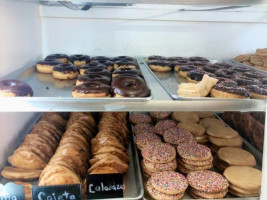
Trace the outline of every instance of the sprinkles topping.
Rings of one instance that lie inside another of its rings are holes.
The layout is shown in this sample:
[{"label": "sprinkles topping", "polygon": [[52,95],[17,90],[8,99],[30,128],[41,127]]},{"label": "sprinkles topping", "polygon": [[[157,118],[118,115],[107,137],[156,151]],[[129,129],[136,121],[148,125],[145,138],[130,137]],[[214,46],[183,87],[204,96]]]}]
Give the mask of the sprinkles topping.
[{"label": "sprinkles topping", "polygon": [[213,192],[218,192],[223,191],[227,189],[229,185],[227,180],[221,175],[215,172],[214,172],[206,170],[202,171],[195,171],[191,172],[187,175],[187,179],[189,183],[190,186],[195,189],[200,191],[212,193]]},{"label": "sprinkles topping", "polygon": [[147,168],[151,168],[151,170],[158,171],[168,171],[175,170],[177,167],[177,163],[176,159],[174,159],[170,162],[166,163],[154,163],[149,161],[145,159],[143,159],[144,165],[148,166],[147,167]]},{"label": "sprinkles topping", "polygon": [[133,130],[134,134],[138,135],[141,134],[146,133],[150,133],[155,134],[155,130],[154,126],[153,126],[150,124],[144,124],[140,123],[142,124],[138,124],[134,126]]},{"label": "sprinkles topping", "polygon": [[176,127],[177,124],[176,123],[174,120],[162,120],[158,122],[155,126],[155,132],[160,135],[162,135],[165,133],[163,132],[169,129],[169,128]]},{"label": "sprinkles topping", "polygon": [[203,145],[199,144],[195,144],[183,143],[185,144],[178,145],[177,150],[179,155],[183,158],[190,160],[206,160],[210,158],[211,156],[211,152],[209,148]]},{"label": "sprinkles topping", "polygon": [[143,147],[144,147],[149,144],[161,143],[161,141],[160,136],[159,138],[156,134],[148,133],[144,133],[142,134],[136,135],[134,139],[135,142],[138,146]]},{"label": "sprinkles topping", "polygon": [[179,145],[185,143],[189,143],[196,144],[197,142],[194,138],[194,136],[189,132],[183,129],[176,127],[175,128],[171,128],[166,130],[164,133],[163,138],[164,136],[164,141],[171,144]]},{"label": "sprinkles topping", "polygon": [[138,113],[134,113],[132,114],[131,114],[129,118],[130,122],[134,124],[145,123],[152,123],[152,120],[150,116],[144,114]]}]

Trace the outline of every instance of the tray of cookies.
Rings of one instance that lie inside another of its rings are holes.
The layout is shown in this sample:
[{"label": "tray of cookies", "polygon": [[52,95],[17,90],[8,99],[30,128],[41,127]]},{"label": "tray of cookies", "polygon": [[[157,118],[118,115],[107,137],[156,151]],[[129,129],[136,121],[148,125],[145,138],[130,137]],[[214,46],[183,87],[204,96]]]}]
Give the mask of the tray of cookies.
[{"label": "tray of cookies", "polygon": [[219,118],[217,114],[210,112],[151,112],[149,113],[132,113],[129,118],[133,126],[133,131],[135,144],[138,149],[140,162],[142,171],[145,194],[143,198],[147,200],[156,199],[235,199],[237,198],[254,200],[259,199],[260,194],[262,154],[257,150],[253,146],[240,136],[238,132],[232,129]]},{"label": "tray of cookies", "polygon": [[31,190],[36,190],[45,186],[50,186],[50,190],[55,192],[54,186],[60,186],[64,187],[74,185],[72,184],[80,185],[82,198],[87,200],[88,189],[87,185],[91,183],[87,176],[94,175],[122,175],[123,184],[122,191],[122,196],[114,199],[141,199],[144,194],[141,175],[137,153],[128,126],[127,112],[84,113],[80,112],[74,113],[43,113],[25,132],[25,136],[16,149],[9,153],[6,163],[1,163],[0,168],[1,172],[0,181],[3,185],[10,182],[24,186],[25,194],[26,199],[32,199],[32,195]]},{"label": "tray of cookies", "polygon": [[216,100],[236,99],[240,100],[253,98],[254,99],[266,99],[267,89],[266,91],[265,81],[267,74],[261,73],[260,72],[241,64],[237,64],[227,61],[222,62],[215,60],[211,60],[201,57],[192,57],[188,58],[180,57],[174,57],[150,56],[146,59],[143,59],[143,62],[162,86],[174,100],[205,100],[209,99]]},{"label": "tray of cookies", "polygon": [[[147,84],[140,67],[136,59],[128,56],[109,57],[99,56],[90,57],[86,55],[74,55],[68,56],[64,54],[52,54],[54,55],[49,55],[43,60],[36,63],[36,65],[26,69],[23,69],[5,77],[0,82],[1,90],[6,92],[1,92],[0,96],[26,96],[41,97],[64,98],[89,98],[90,100],[97,99],[103,99],[111,101],[147,101],[152,99],[151,91]],[[23,92],[26,86],[31,88],[31,92]],[[21,84],[28,84],[25,86]],[[22,92],[16,91],[21,90]]]}]

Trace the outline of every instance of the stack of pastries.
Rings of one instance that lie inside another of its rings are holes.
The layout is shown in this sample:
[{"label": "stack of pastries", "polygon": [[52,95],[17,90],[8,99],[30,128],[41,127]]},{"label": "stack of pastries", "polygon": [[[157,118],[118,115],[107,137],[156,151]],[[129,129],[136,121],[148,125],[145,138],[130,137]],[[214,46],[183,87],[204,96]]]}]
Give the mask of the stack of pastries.
[{"label": "stack of pastries", "polygon": [[88,174],[100,174],[121,173],[123,174],[128,172],[128,166],[129,158],[126,149],[127,144],[128,146],[128,137],[129,131],[127,125],[127,112],[106,112],[100,114],[100,120],[98,126],[98,132],[95,138],[91,140],[92,152],[93,157],[89,161],[91,166],[88,171]]},{"label": "stack of pastries", "polygon": [[47,165],[42,172],[40,176],[38,185],[41,186],[51,185],[72,184],[81,184],[83,178],[86,176],[88,167],[88,161],[90,157],[90,142],[93,136],[96,126],[95,121],[91,113],[72,113],[66,127],[66,131],[63,135],[58,147],[55,153]]}]

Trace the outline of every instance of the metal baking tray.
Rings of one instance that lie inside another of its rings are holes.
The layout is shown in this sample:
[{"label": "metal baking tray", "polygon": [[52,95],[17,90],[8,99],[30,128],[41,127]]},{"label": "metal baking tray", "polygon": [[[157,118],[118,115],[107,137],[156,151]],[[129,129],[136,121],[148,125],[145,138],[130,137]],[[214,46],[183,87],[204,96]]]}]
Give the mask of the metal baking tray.
[{"label": "metal baking tray", "polygon": [[[148,101],[152,99],[152,94],[148,97],[133,97],[116,98],[112,97],[108,98],[72,98],[72,90],[75,86],[76,82],[76,79],[68,80],[60,80],[53,78],[52,74],[46,74],[38,72],[35,66],[28,67],[13,73],[2,78],[2,80],[7,79],[14,79],[24,81],[28,83],[32,87],[33,91],[33,97],[44,97],[48,98],[52,97],[52,99],[74,99],[72,100],[81,99],[87,99],[91,101],[97,100],[97,101],[101,100],[115,102],[113,101],[133,102]],[[146,83],[147,82],[140,66],[138,65],[139,70]]]},{"label": "metal baking tray", "polygon": [[[250,143],[240,136],[242,138],[243,142],[243,146],[242,148],[248,151],[253,154],[255,158],[257,163],[255,167],[256,168],[260,170],[262,169],[262,161],[263,157],[262,153],[253,146]],[[234,196],[229,193],[228,193],[224,199],[227,200],[233,200],[237,199],[244,200],[257,200],[261,198],[259,197],[250,197],[242,198]],[[147,180],[142,176],[143,183],[144,187],[144,195],[143,200],[153,200],[148,194],[145,188],[145,187]],[[190,199],[194,199],[194,198],[190,196],[186,191],[182,199],[183,200]],[[216,112],[215,116],[226,124],[226,126],[230,126],[222,120]],[[139,159],[141,159],[141,154],[139,151]],[[216,171],[215,167],[210,170],[215,171]],[[137,149],[136,146],[135,149]],[[146,112],[141,112],[144,113]],[[133,124],[132,127],[133,129]],[[133,133],[132,134],[133,136]],[[140,161],[139,162],[140,164]]]},{"label": "metal baking tray", "polygon": [[[243,102],[241,101],[247,101],[247,99],[237,99],[223,98],[203,97],[182,97],[178,95],[177,91],[181,83],[188,83],[187,79],[180,76],[179,75],[178,73],[173,70],[169,72],[160,72],[152,71],[149,67],[146,62],[146,59],[142,58],[142,64],[144,64],[152,74],[154,77],[161,85],[171,97],[172,99],[177,100],[193,101],[194,100],[208,100],[217,101],[219,100],[234,101],[232,100],[237,101]],[[210,60],[211,63],[215,63],[220,61],[219,60]],[[257,101],[261,101],[258,99],[253,99],[253,100]],[[228,61],[222,61],[224,62],[233,63]],[[247,65],[242,65],[245,66]]]},{"label": "metal baking tray", "polygon": [[234,60],[231,60],[227,62],[243,67],[245,67],[251,69],[253,69],[255,71],[267,74],[267,71],[264,71],[253,67],[242,63],[238,62]]},{"label": "metal baking tray", "polygon": [[[141,200],[144,194],[143,185],[140,167],[137,151],[134,144],[133,139],[133,138],[130,133],[130,137],[129,139],[130,141],[127,150],[130,160],[128,173],[124,175],[123,180],[125,186],[124,197],[122,198],[112,198],[112,200]],[[4,166],[10,166],[7,161],[7,159],[14,151],[19,145],[30,131],[34,125],[34,124],[38,122],[41,116],[41,113],[37,115],[36,120],[32,120],[28,127],[21,131],[25,134],[17,141],[15,149],[9,149],[7,153],[5,155],[5,159],[3,163],[0,163],[0,171],[2,170]],[[5,184],[13,181],[5,178],[0,175],[0,183]],[[34,185],[38,185],[38,180],[39,179],[31,181],[26,181]]]}]

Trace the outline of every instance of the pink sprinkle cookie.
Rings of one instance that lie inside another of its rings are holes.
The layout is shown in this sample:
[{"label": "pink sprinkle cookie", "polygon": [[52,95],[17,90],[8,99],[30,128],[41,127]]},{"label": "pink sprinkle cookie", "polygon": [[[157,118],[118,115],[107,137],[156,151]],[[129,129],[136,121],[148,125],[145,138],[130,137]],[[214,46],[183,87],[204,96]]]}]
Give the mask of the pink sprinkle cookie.
[{"label": "pink sprinkle cookie", "polygon": [[177,194],[182,193],[186,190],[188,186],[188,182],[186,178],[181,174],[177,172],[169,171],[162,171],[164,172],[160,172],[154,173],[151,177],[151,183],[154,188],[159,191],[168,194]]},{"label": "pink sprinkle cookie", "polygon": [[146,145],[151,144],[161,143],[161,138],[155,134],[149,133],[144,133],[142,134],[136,135],[134,139],[135,142],[137,146],[141,149],[145,147]]},{"label": "pink sprinkle cookie", "polygon": [[198,161],[185,159],[186,158],[181,158],[182,161],[187,164],[191,165],[200,166],[207,165],[211,163],[212,163],[213,159],[212,155],[211,157],[206,160],[202,160]]},{"label": "pink sprinkle cookie", "polygon": [[178,200],[182,198],[184,194],[184,192],[173,195],[163,193],[157,190],[152,186],[151,179],[149,179],[146,185],[146,188],[149,194],[153,199],[166,200]]},{"label": "pink sprinkle cookie", "polygon": [[164,133],[163,137],[165,142],[167,143],[174,144],[179,146],[181,144],[188,143],[197,144],[197,142],[194,137],[191,133],[183,129],[177,128],[179,127],[175,127],[173,128],[167,129]]},{"label": "pink sprinkle cookie", "polygon": [[175,171],[175,170],[177,167],[177,163],[176,159],[174,159],[170,162],[166,163],[154,163],[149,161],[145,159],[143,159],[144,165],[149,169],[152,171],[156,172],[163,171]]},{"label": "pink sprinkle cookie", "polygon": [[163,143],[159,143],[155,144],[151,144],[147,145],[142,149],[141,153],[144,159],[145,159],[151,162],[158,163],[166,163],[170,162],[176,158],[176,152],[174,147],[169,144]]},{"label": "pink sprinkle cookie", "polygon": [[136,136],[137,135],[144,133],[151,133],[155,134],[155,130],[154,126],[153,126],[150,124],[144,124],[140,123],[140,124],[135,125],[133,129],[133,132]]},{"label": "pink sprinkle cookie", "polygon": [[152,123],[152,120],[150,116],[140,113],[134,113],[130,115],[129,118],[129,119],[132,124],[147,123]]},{"label": "pink sprinkle cookie", "polygon": [[173,113],[171,112],[150,112],[150,116],[155,119],[160,120],[166,119]]},{"label": "pink sprinkle cookie", "polygon": [[196,144],[184,143],[185,144],[178,145],[177,150],[180,157],[190,160],[195,160],[197,161],[210,159],[211,155],[211,152],[209,148],[205,146],[200,144]]},{"label": "pink sprinkle cookie", "polygon": [[187,179],[190,186],[195,189],[199,191],[201,191],[209,193],[213,193],[223,191],[228,189],[229,184],[228,182],[223,176],[216,172],[205,170],[203,171],[195,171],[191,172],[187,175]]},{"label": "pink sprinkle cookie", "polygon": [[162,120],[158,122],[155,126],[155,132],[160,135],[164,135],[164,131],[170,128],[176,127],[177,125],[177,123],[173,120]]}]

